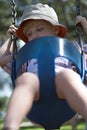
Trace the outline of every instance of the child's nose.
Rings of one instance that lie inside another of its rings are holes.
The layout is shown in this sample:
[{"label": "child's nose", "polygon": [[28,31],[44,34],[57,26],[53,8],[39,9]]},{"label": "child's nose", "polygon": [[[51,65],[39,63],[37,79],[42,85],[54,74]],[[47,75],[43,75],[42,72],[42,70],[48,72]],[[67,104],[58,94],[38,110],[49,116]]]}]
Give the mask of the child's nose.
[{"label": "child's nose", "polygon": [[35,32],[32,36],[32,40],[36,39],[37,37],[38,39],[38,36]]}]

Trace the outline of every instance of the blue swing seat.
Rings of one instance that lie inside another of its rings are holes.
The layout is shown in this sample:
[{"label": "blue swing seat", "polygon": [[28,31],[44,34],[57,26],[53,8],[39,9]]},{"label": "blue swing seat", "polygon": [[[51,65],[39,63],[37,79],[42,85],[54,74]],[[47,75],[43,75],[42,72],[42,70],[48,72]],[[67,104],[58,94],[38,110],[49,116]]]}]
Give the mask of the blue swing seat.
[{"label": "blue swing seat", "polygon": [[72,118],[76,113],[70,108],[66,101],[58,98],[56,94],[55,85],[55,80],[54,63],[54,59],[57,57],[64,57],[70,60],[77,68],[78,73],[80,74],[83,81],[84,81],[84,77],[85,73],[84,70],[84,66],[83,62],[82,62],[84,58],[80,53],[76,47],[66,39],[64,39],[56,37],[51,37],[47,36],[49,37],[44,37],[36,39],[32,41],[31,41],[22,47],[19,51],[16,57],[16,77],[19,75],[21,66],[27,61],[33,58],[37,59],[38,61],[38,74],[40,81],[40,100],[34,102],[32,108],[30,112],[27,116],[29,119],[30,120],[42,126],[46,129],[48,130],[51,129],[55,129],[60,128],[61,125],[65,122]]}]

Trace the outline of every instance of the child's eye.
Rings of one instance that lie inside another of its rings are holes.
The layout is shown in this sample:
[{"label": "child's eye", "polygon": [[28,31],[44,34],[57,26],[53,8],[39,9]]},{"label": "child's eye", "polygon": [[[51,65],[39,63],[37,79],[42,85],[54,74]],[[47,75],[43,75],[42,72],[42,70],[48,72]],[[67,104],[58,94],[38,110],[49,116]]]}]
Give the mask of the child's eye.
[{"label": "child's eye", "polygon": [[27,33],[26,36],[31,36],[33,34],[31,33]]},{"label": "child's eye", "polygon": [[37,31],[41,31],[45,28],[42,27],[40,28],[38,28]]}]

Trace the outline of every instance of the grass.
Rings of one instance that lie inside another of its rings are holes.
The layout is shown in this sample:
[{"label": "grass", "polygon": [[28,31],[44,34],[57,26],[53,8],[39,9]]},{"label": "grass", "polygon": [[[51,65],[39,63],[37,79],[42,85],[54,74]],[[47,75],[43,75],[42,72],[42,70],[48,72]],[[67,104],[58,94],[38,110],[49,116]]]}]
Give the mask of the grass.
[{"label": "grass", "polygon": [[[74,130],[85,130],[85,123],[82,119],[81,121],[79,121],[76,129]],[[72,130],[72,125],[70,124],[66,124],[68,125],[62,126],[60,130]]]},{"label": "grass", "polygon": [[[81,121],[79,121],[76,129],[74,130],[85,130],[85,123],[82,119]],[[45,130],[42,128],[38,128],[34,126],[29,126],[31,127],[28,127],[24,128],[26,127],[21,127],[20,130]],[[66,125],[65,125],[60,128],[60,130],[72,130],[72,127],[70,123]]]},{"label": "grass", "polygon": [[[19,128],[21,129],[19,130],[45,130],[43,128],[39,128],[34,126],[23,126]],[[81,121],[78,121],[77,129],[75,130],[85,130],[85,122],[83,120],[79,120]],[[65,125],[60,128],[60,130],[72,130],[72,127],[70,123],[66,125]],[[3,119],[0,118],[0,130],[2,130],[3,123]]]}]

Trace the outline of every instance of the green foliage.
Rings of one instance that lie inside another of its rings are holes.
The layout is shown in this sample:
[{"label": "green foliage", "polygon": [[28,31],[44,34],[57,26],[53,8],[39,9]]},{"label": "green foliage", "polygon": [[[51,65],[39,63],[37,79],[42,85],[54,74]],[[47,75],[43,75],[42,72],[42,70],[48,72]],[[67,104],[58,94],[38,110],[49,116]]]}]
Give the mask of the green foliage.
[{"label": "green foliage", "polygon": [[9,99],[8,97],[0,97],[0,111],[6,111],[7,106]]},{"label": "green foliage", "polygon": [[[20,16],[21,16],[25,6],[28,4],[35,4],[40,2],[42,3],[46,3],[52,6],[56,11],[59,17],[59,19],[60,23],[65,25],[67,28],[68,33],[67,34],[67,38],[72,39],[77,39],[75,24],[76,10],[75,4],[75,0],[26,0],[22,1],[24,0],[17,1],[19,0],[15,0],[15,2],[17,6],[16,8],[17,12],[17,20],[19,20]],[[6,38],[6,32],[8,28],[11,24],[11,16],[12,18],[11,9],[11,0],[7,1],[8,0],[0,0],[0,40],[4,41]],[[87,17],[87,10],[86,5],[87,7],[87,1],[83,0],[82,2],[81,0],[81,6],[80,4],[81,11],[81,15]]]},{"label": "green foliage", "polygon": [[[24,126],[19,129],[21,130],[43,130],[45,129],[34,126]],[[77,126],[76,130],[85,130],[85,123],[82,119],[81,122],[80,120]],[[72,130],[72,128],[71,124],[67,124],[63,126],[59,129],[62,130]],[[3,123],[3,119],[1,117],[0,119],[0,130],[2,129]]]}]

